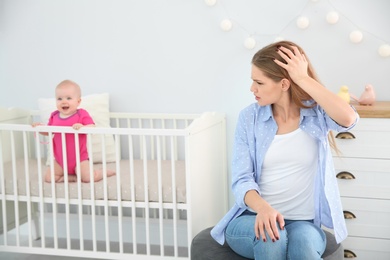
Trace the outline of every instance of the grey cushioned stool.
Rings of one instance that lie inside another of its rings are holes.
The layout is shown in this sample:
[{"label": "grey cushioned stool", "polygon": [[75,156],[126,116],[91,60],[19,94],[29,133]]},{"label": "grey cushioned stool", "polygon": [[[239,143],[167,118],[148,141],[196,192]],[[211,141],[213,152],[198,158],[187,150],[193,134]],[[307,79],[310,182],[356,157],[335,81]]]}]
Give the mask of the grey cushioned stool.
[{"label": "grey cushioned stool", "polygon": [[[191,248],[191,260],[247,260],[247,258],[242,257],[233,252],[230,248],[226,243],[222,246],[217,243],[210,235],[210,230],[213,228],[211,227],[202,231],[194,237],[192,241]],[[333,235],[325,230],[327,240],[327,244],[326,249],[322,257],[325,260],[344,260],[344,255],[343,248],[341,244],[337,244]]]}]

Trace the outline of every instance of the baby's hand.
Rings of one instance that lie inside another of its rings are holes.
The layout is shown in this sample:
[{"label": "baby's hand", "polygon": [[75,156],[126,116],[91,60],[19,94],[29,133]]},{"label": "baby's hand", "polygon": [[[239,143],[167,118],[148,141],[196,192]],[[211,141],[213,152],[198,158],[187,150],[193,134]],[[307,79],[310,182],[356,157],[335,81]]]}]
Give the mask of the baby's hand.
[{"label": "baby's hand", "polygon": [[78,130],[82,127],[83,127],[83,125],[79,123],[74,124],[73,127],[72,125],[73,129]]},{"label": "baby's hand", "polygon": [[[38,122],[33,122],[32,125],[32,127],[40,126],[44,126],[45,124]],[[49,134],[46,132],[39,132],[39,134],[46,136]]]},{"label": "baby's hand", "polygon": [[41,125],[45,125],[39,122],[33,122],[32,125],[32,127],[40,126]]}]

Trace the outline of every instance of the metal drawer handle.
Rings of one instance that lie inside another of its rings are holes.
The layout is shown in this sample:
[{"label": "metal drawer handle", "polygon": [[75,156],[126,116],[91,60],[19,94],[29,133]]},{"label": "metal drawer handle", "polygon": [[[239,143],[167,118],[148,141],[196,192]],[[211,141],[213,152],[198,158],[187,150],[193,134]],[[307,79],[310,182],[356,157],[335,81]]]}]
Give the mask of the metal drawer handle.
[{"label": "metal drawer handle", "polygon": [[347,219],[355,219],[356,217],[357,216],[353,213],[349,211],[343,211],[344,215],[344,218]]},{"label": "metal drawer handle", "polygon": [[339,172],[336,176],[336,178],[341,179],[348,179],[348,180],[352,179],[356,179],[355,176],[351,173],[347,171],[343,171]]},{"label": "metal drawer handle", "polygon": [[349,132],[341,132],[337,134],[335,138],[340,139],[353,139],[357,138],[351,133]]},{"label": "metal drawer handle", "polygon": [[353,251],[346,249],[344,251],[344,258],[356,258],[357,256]]}]

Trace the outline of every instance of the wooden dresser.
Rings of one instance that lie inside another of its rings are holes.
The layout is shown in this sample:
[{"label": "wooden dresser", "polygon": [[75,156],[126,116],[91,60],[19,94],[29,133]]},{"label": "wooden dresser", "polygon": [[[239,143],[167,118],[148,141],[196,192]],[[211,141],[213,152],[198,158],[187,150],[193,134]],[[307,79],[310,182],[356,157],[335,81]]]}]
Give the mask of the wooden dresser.
[{"label": "wooden dresser", "polygon": [[390,260],[390,254],[390,102],[385,101],[381,102],[377,101],[373,106],[361,106],[353,103],[361,118],[358,124],[350,132],[337,134],[336,141],[341,154],[334,154],[334,159],[340,192],[349,235],[343,243],[345,258],[361,259]]}]

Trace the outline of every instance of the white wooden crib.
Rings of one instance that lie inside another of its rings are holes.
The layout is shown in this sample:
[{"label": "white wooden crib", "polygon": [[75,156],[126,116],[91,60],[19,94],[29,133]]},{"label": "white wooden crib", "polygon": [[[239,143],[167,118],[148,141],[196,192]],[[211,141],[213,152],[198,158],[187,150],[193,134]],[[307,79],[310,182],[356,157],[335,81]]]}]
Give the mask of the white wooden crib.
[{"label": "white wooden crib", "polygon": [[[227,186],[225,116],[218,113],[206,113],[199,115],[110,113],[111,127],[83,128],[77,132],[71,128],[41,126],[34,128],[30,125],[38,113],[17,109],[0,109],[0,251],[34,254],[59,255],[106,259],[188,259],[192,238],[200,231],[215,224],[228,209]],[[112,169],[116,171],[116,175],[95,183],[68,183],[65,177],[65,183],[44,183],[43,178],[47,162],[51,165],[50,138],[54,134],[66,135],[65,133],[75,134],[82,133],[88,135],[88,148],[92,168]],[[50,132],[48,137],[41,136],[38,132]]]}]

